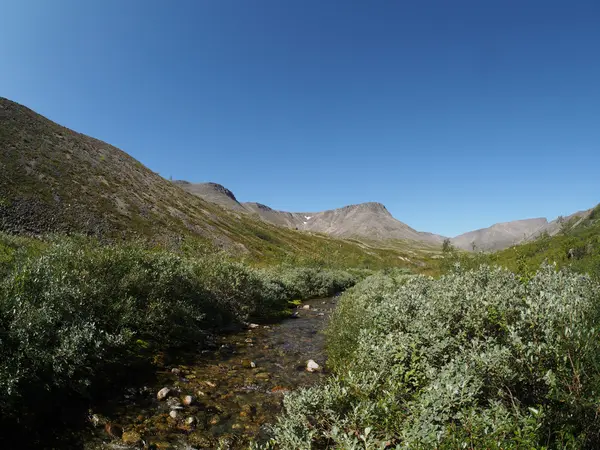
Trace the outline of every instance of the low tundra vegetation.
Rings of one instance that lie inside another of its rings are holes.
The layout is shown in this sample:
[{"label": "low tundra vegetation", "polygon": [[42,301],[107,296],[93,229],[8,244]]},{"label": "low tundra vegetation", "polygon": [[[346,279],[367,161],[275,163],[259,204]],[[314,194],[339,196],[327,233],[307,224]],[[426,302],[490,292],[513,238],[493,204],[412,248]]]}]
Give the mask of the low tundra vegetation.
[{"label": "low tundra vegetation", "polygon": [[342,271],[311,268],[254,269],[221,256],[187,257],[134,244],[103,246],[85,239],[61,239],[24,248],[18,238],[1,237],[0,247],[0,418],[2,429],[33,429],[35,424],[57,411],[57,405],[75,399],[82,403],[99,395],[116,377],[128,379],[134,365],[149,363],[158,352],[174,347],[202,345],[210,333],[233,324],[241,324],[249,320],[267,320],[285,313],[290,300],[330,295],[347,288],[357,281],[359,275]]},{"label": "low tundra vegetation", "polygon": [[546,265],[530,277],[517,276],[505,269],[484,266],[466,272],[459,267],[438,279],[398,274],[380,274],[369,277],[344,294],[328,328],[329,364],[336,374],[322,385],[300,390],[285,397],[285,413],[272,428],[272,439],[265,447],[284,449],[339,448],[347,449],[432,448],[448,449],[600,448],[600,287],[592,278]]}]

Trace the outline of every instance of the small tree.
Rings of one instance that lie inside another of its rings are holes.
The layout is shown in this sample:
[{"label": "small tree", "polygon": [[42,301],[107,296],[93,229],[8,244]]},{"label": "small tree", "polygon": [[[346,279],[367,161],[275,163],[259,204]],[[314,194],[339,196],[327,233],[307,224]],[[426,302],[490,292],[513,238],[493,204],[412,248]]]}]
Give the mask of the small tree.
[{"label": "small tree", "polygon": [[444,253],[450,253],[454,251],[454,247],[452,244],[450,239],[449,238],[445,238],[443,242],[442,249]]}]

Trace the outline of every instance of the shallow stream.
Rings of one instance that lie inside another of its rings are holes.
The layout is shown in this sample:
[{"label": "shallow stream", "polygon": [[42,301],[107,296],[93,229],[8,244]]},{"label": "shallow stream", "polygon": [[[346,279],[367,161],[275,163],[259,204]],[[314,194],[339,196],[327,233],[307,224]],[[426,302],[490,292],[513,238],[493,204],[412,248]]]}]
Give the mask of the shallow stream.
[{"label": "shallow stream", "polygon": [[[287,319],[278,324],[258,327],[218,337],[213,350],[187,356],[184,364],[170,364],[157,374],[155,382],[139,389],[132,389],[121,399],[105,407],[106,415],[94,411],[89,431],[84,438],[86,449],[149,448],[164,449],[245,448],[252,439],[265,439],[268,434],[265,425],[273,423],[281,410],[284,393],[294,389],[314,384],[327,374],[323,370],[310,373],[306,369],[308,360],[312,359],[321,366],[325,365],[324,338],[322,331],[335,305],[335,298],[306,301],[310,308],[299,307],[296,318]],[[170,391],[165,399],[157,400],[157,392],[166,387]]]}]

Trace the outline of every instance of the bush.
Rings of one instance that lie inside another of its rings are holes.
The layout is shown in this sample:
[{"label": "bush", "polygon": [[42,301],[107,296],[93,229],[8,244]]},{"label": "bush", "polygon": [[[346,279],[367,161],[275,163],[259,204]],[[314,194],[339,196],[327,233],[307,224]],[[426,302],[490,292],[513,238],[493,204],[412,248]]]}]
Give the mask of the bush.
[{"label": "bush", "polygon": [[58,239],[45,250],[14,262],[15,249],[7,245],[6,259],[12,262],[0,284],[0,392],[0,413],[5,427],[13,419],[25,427],[37,420],[43,420],[44,412],[51,413],[56,402],[69,398],[82,398],[94,396],[99,383],[105,385],[116,376],[127,372],[132,365],[149,361],[153,353],[171,347],[202,344],[208,334],[230,324],[239,324],[253,317],[269,318],[283,312],[291,299],[330,294],[351,285],[355,279],[345,273],[303,269],[257,270],[225,259],[221,256],[197,258],[183,257],[164,251],[153,251],[136,244],[102,246],[88,240],[74,239]]},{"label": "bush", "polygon": [[329,357],[336,374],[323,385],[297,391],[286,397],[284,415],[273,428],[272,446],[282,448],[406,448],[600,448],[598,409],[600,405],[600,287],[588,277],[545,266],[528,280],[518,277],[503,269],[484,266],[469,272],[457,272],[440,278],[372,276],[344,294],[329,328]]}]

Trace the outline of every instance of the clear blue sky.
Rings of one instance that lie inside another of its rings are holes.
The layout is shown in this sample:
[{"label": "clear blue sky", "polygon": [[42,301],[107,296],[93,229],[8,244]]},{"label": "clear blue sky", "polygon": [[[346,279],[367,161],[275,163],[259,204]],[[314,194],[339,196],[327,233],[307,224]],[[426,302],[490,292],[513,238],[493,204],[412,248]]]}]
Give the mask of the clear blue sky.
[{"label": "clear blue sky", "polygon": [[600,1],[521,0],[425,1],[230,0],[148,1],[14,0],[0,5],[0,94],[23,104],[64,125],[115,144],[167,178],[222,182],[243,201],[259,201],[275,208],[294,211],[322,210],[365,201],[382,201],[397,218],[418,229],[451,236],[502,221],[538,216],[555,217],[600,203]]}]

